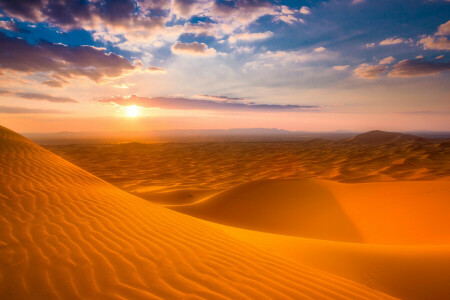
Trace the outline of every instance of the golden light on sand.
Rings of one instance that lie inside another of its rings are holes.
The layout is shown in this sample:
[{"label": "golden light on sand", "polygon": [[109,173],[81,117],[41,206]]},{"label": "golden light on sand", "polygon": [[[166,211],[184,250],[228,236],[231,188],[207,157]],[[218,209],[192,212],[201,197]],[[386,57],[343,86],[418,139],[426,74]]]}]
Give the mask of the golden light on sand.
[{"label": "golden light on sand", "polygon": [[137,117],[139,114],[139,107],[135,106],[137,105],[134,105],[126,107],[126,115],[131,118]]}]

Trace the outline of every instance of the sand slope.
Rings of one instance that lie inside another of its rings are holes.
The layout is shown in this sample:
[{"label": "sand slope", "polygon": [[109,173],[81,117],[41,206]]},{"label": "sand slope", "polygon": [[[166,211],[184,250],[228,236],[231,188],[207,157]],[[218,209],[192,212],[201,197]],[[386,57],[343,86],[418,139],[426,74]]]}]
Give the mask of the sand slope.
[{"label": "sand slope", "polygon": [[5,128],[0,128],[0,298],[5,299],[158,299],[198,298],[219,299],[279,299],[290,298],[335,299],[339,298],[356,299],[381,299],[390,297],[365,286],[282,259],[237,240],[193,218],[179,214],[126,193],[95,177]]},{"label": "sand slope", "polygon": [[275,179],[273,180],[261,180],[245,183],[193,204],[169,207],[175,210],[218,223],[249,229],[267,232],[328,240],[382,244],[409,245],[440,244],[450,244],[450,181],[386,182],[349,184],[313,179]]},{"label": "sand slope", "polygon": [[450,245],[422,246],[391,246],[355,243],[338,242],[303,238],[279,235],[247,230],[221,225],[214,223],[208,223],[232,236],[284,257],[294,260],[302,264],[323,270],[358,282],[402,299],[416,300],[427,299],[438,299],[447,300],[450,293]]}]

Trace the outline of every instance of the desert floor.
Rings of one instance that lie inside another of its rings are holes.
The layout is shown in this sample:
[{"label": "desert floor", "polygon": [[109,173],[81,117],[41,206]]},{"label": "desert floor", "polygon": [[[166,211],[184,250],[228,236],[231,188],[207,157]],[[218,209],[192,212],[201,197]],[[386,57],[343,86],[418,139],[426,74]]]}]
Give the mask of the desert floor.
[{"label": "desert floor", "polygon": [[340,141],[315,140],[291,143],[182,143],[94,145],[54,145],[43,148],[5,128],[0,127],[0,299],[11,299],[257,299],[448,299],[450,290],[450,142],[418,139],[404,135],[391,135],[378,132]]}]

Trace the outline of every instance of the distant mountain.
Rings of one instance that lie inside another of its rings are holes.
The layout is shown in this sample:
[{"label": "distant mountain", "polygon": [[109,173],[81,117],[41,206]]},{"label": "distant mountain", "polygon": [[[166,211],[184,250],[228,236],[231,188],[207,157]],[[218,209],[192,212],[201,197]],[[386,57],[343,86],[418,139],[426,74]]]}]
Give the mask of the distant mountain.
[{"label": "distant mountain", "polygon": [[399,133],[393,132],[388,132],[377,130],[366,132],[367,133],[360,134],[348,140],[350,141],[367,144],[380,144],[399,143],[411,141],[426,141],[427,139],[414,135],[410,134]]}]

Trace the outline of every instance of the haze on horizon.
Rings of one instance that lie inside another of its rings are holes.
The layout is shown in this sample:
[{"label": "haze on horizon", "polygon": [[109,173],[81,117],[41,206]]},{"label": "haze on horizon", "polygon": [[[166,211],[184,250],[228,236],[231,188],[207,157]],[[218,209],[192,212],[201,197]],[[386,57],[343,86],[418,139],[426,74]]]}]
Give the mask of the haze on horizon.
[{"label": "haze on horizon", "polygon": [[348,130],[361,132],[376,129],[395,131],[431,130],[450,131],[450,40],[450,2],[446,0],[381,1],[367,0],[315,1],[215,0],[155,0],[151,1],[117,0],[78,1],[57,0],[0,0],[0,117],[2,125],[20,132],[99,132],[192,129],[265,128],[312,131]]}]

